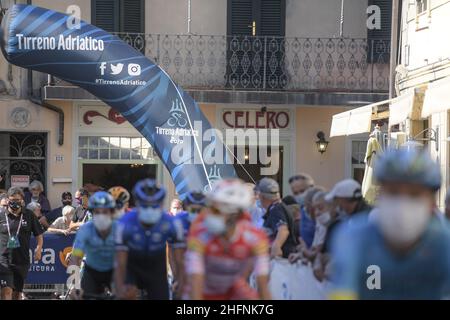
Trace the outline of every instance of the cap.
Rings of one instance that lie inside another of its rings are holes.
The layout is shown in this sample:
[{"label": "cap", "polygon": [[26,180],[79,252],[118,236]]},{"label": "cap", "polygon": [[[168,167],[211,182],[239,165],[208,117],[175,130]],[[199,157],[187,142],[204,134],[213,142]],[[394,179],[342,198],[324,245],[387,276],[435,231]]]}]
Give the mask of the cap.
[{"label": "cap", "polygon": [[279,185],[274,179],[266,177],[260,180],[257,186],[257,189],[261,194],[272,195],[279,193]]},{"label": "cap", "polygon": [[282,199],[282,201],[283,203],[287,205],[298,205],[298,203],[294,197],[290,195],[286,196]]},{"label": "cap", "polygon": [[340,181],[333,188],[325,197],[325,201],[330,201],[337,197],[342,198],[354,199],[358,199],[362,197],[361,186],[358,182],[352,179],[348,179]]}]

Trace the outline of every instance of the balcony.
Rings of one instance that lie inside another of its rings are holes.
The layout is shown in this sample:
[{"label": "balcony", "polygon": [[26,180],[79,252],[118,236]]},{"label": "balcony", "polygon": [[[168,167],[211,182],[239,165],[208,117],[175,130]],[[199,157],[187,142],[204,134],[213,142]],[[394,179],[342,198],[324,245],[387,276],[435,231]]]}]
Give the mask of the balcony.
[{"label": "balcony", "polygon": [[[129,34],[119,33],[119,37],[159,65],[180,85],[189,92],[199,93],[203,91],[242,92],[255,96],[255,93],[264,93],[268,96],[276,93],[359,94],[356,100],[361,99],[361,95],[372,95],[375,102],[387,93],[389,88],[389,65],[390,43],[382,40],[369,40],[361,38],[302,38],[196,35]],[[58,79],[53,79],[52,86],[71,86]],[[372,98],[364,99],[370,102]]]}]

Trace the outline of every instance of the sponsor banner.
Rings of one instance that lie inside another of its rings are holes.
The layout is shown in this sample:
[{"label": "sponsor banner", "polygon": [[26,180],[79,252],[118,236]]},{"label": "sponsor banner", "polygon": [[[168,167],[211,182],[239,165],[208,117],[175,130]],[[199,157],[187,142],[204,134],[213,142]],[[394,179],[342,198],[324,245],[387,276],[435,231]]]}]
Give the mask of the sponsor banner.
[{"label": "sponsor banner", "polygon": [[65,284],[69,275],[66,271],[67,267],[66,257],[72,250],[72,246],[75,238],[75,234],[71,234],[67,236],[56,234],[44,233],[44,240],[42,256],[41,260],[37,262],[34,259],[34,252],[36,245],[36,239],[32,236],[30,246],[30,266],[28,276],[26,280],[26,284]]},{"label": "sponsor banner", "polygon": [[[2,51],[8,61],[18,66],[50,74],[83,88],[114,109],[139,131],[151,144],[171,174],[177,192],[182,200],[189,190],[207,190],[213,181],[220,178],[236,176],[229,152],[193,99],[174,83],[164,70],[118,37],[81,20],[79,29],[68,27],[68,15],[35,6],[18,4],[11,7],[3,19],[2,28],[4,35],[0,37]],[[283,119],[279,116],[278,125],[284,125]]]}]

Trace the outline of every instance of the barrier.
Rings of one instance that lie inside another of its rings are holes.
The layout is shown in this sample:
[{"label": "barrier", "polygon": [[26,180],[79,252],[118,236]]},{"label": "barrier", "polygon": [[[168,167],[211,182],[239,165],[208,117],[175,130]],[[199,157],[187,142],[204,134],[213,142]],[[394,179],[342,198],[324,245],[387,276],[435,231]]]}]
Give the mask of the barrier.
[{"label": "barrier", "polygon": [[325,300],[326,298],[325,286],[316,279],[310,266],[299,263],[292,264],[286,259],[277,259],[271,261],[271,269],[269,285],[273,300]]},{"label": "barrier", "polygon": [[75,234],[71,234],[67,236],[57,234],[45,233],[44,238],[42,257],[40,261],[34,261],[34,250],[36,246],[36,239],[32,237],[30,245],[30,267],[26,282],[27,284],[40,285],[48,285],[65,284],[69,275],[66,272],[67,265],[66,258],[67,254],[71,252],[73,243],[75,238]]}]

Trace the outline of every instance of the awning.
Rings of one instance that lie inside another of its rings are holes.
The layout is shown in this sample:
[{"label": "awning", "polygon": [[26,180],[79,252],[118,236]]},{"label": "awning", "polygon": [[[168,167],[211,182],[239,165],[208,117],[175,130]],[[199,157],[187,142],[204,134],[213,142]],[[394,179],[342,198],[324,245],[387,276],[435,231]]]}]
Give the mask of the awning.
[{"label": "awning", "polygon": [[334,115],[332,119],[332,123],[330,133],[330,137],[356,134],[369,132],[371,128],[372,114],[375,107],[382,105],[388,104],[389,100],[376,103],[354,109],[341,113]]},{"label": "awning", "polygon": [[418,114],[417,116],[417,112],[414,112],[415,92],[414,91],[409,93],[402,95],[392,100],[389,108],[390,112],[389,117],[389,126],[399,124],[403,122],[408,119],[413,119],[421,116]]},{"label": "awning", "polygon": [[441,80],[430,83],[426,92],[422,112],[422,117],[425,118],[429,117],[431,114],[443,111],[450,109],[450,76]]}]

